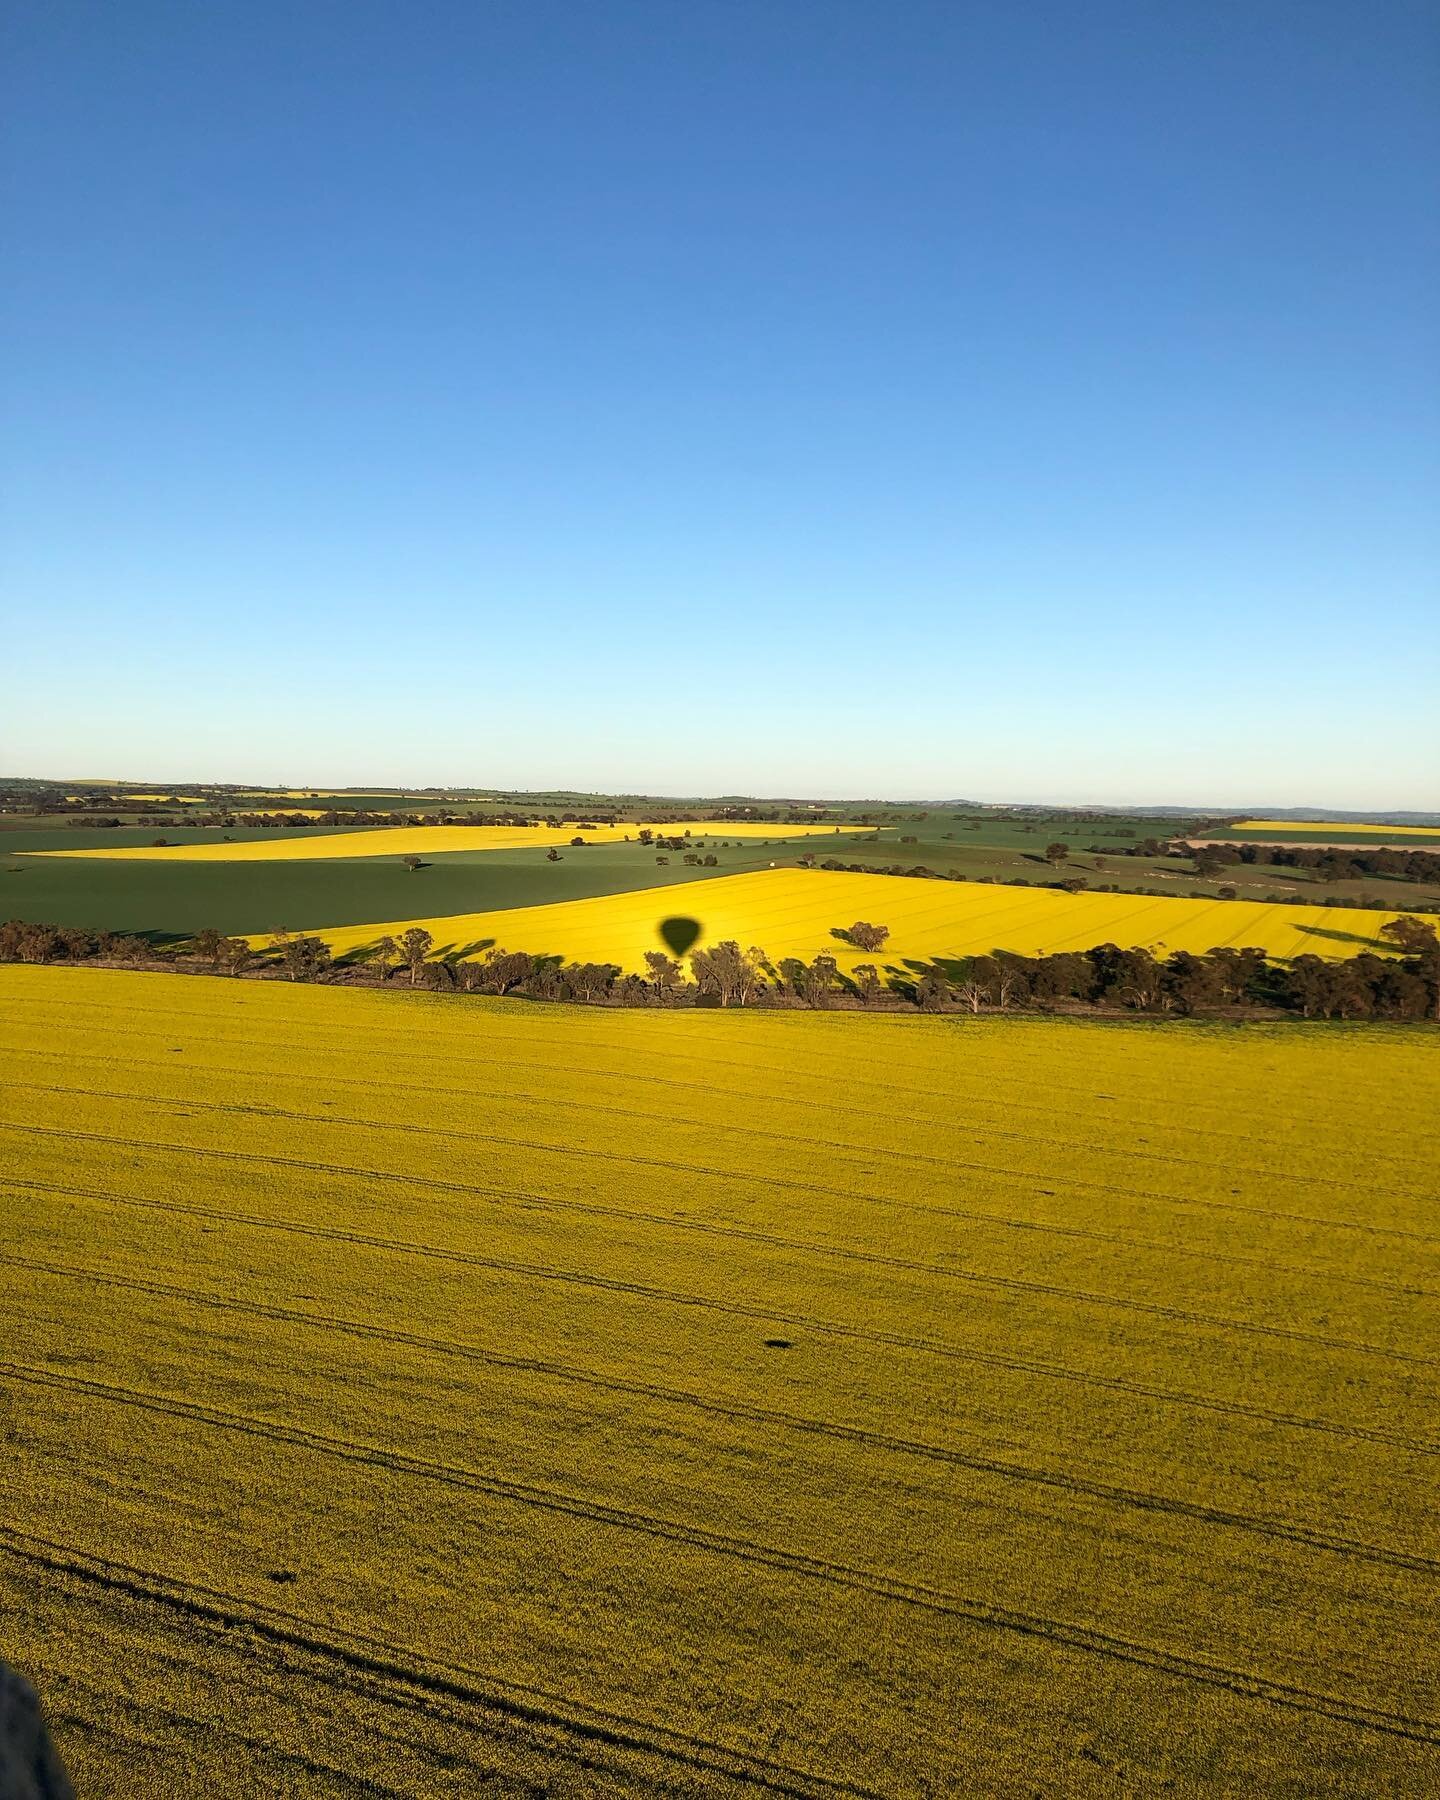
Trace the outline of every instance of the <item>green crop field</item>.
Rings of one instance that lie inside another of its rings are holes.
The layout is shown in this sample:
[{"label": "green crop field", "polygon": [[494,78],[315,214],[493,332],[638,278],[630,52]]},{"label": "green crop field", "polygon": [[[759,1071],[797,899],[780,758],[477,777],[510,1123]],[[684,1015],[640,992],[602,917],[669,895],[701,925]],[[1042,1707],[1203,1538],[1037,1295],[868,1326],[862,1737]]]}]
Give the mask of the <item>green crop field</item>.
[{"label": "green crop field", "polygon": [[610,1011],[177,976],[0,966],[4,1508],[0,1536],[3,1649],[37,1681],[82,1796],[639,1795],[1417,1795],[1439,1790],[1440,1346],[1433,1140],[1440,1067],[1424,1028],[1154,1025],[793,1013]]},{"label": "green crop field", "polygon": [[[550,863],[543,849],[436,853],[416,874],[406,870],[399,856],[290,862],[133,861],[121,859],[0,854],[0,917],[179,938],[209,926],[228,933],[364,924],[418,913],[456,915],[619,893],[768,867],[776,857],[792,862],[804,844],[745,843],[714,851],[720,861],[714,870],[685,866],[677,853],[659,867],[655,851],[637,843],[597,843],[574,849],[560,838],[561,862]],[[24,850],[112,848],[119,832],[49,832]],[[214,834],[167,832],[172,842],[214,842]],[[280,833],[258,830],[244,836],[271,841]],[[285,831],[283,837],[317,834]],[[154,841],[142,832],[133,841]]]},{"label": "green crop field", "polygon": [[[379,847],[400,841],[384,831],[317,827],[235,829],[155,827],[21,829],[13,819],[0,836],[0,917],[89,929],[144,933],[165,941],[209,927],[231,934],[357,926],[403,918],[463,917],[633,891],[793,863],[805,852],[871,868],[920,866],[965,880],[1050,885],[1062,876],[1081,877],[1090,887],[1210,898],[1229,885],[1244,899],[1376,904],[1395,910],[1440,906],[1440,884],[1373,877],[1333,882],[1310,870],[1236,864],[1206,879],[1185,858],[1129,856],[1124,850],[1163,828],[1163,822],[1139,820],[1099,827],[1063,817],[1030,827],[1011,819],[983,820],[977,829],[944,814],[867,831],[803,838],[775,824],[772,839],[728,837],[723,822],[694,839],[719,857],[716,869],[687,868],[675,852],[661,865],[654,850],[638,843],[594,842],[574,849],[568,830],[553,835],[563,860],[548,862],[544,846],[464,851],[451,848],[457,833],[433,827],[405,836],[405,847],[419,845],[427,866],[414,875]],[[158,857],[152,860],[37,853],[143,848],[162,836],[173,846],[254,843],[275,848],[339,835],[359,844],[373,837],[377,854],[332,860],[224,862]],[[1043,856],[1047,843],[1067,841],[1072,854],[1054,867]],[[904,909],[915,897],[901,887],[892,905]]]}]

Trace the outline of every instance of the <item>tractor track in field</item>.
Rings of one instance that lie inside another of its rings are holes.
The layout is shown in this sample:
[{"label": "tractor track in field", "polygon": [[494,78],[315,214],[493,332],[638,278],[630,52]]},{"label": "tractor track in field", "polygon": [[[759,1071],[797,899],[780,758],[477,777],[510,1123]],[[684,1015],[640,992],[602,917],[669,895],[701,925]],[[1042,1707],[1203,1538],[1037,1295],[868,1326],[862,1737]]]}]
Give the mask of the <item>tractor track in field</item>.
[{"label": "tractor track in field", "polygon": [[[110,1401],[302,1447],[343,1460],[418,1476],[464,1489],[732,1558],[747,1567],[767,1568],[989,1628],[1010,1631],[1071,1650],[1157,1671],[1172,1677],[1422,1743],[1440,1745],[1440,1722],[1311,1689],[1042,1613],[1024,1611],[804,1553],[538,1488],[289,1427],[94,1382],[0,1364],[0,1371],[9,1377],[84,1393]],[[21,1533],[0,1525],[0,1544],[12,1546]]]},{"label": "tractor track in field", "polygon": [[527,1263],[294,1220],[278,1219],[103,1190],[0,1176],[4,1186],[180,1216],[208,1219],[233,1227],[271,1231],[372,1249],[402,1257],[412,1256],[544,1281],[574,1285],[659,1303],[719,1313],[773,1325],[786,1324],[820,1335],[869,1343],[980,1366],[1074,1382],[1170,1404],[1391,1447],[1423,1455],[1440,1455],[1440,1443],[1380,1428],[1333,1421],[1078,1369],[1067,1365],[964,1347],[929,1338],[853,1325],[787,1310],[765,1308],[549,1265]]},{"label": "tractor track in field", "polygon": [[[1002,1099],[995,1098],[995,1086],[1005,1078],[992,1076],[984,1095],[958,1095],[952,1090],[920,1088],[902,1083],[879,1081],[873,1077],[873,1063],[853,1058],[832,1056],[825,1060],[854,1065],[864,1072],[860,1078],[865,1090],[898,1095],[910,1106],[917,1100],[931,1099],[951,1109],[958,1103],[1032,1112],[1048,1117],[1053,1116],[1053,1106],[1025,1097],[1028,1091],[1023,1083],[1013,1083]],[[718,1084],[623,1070],[609,1066],[596,1072],[607,1079],[709,1094],[728,1102],[776,1098],[773,1089],[740,1091]],[[700,1062],[707,1067],[725,1066],[747,1073],[766,1072],[782,1078],[794,1075],[791,1066],[698,1055],[666,1046],[667,1060]],[[1212,1126],[1190,1126],[1166,1116],[1157,1121],[1139,1119],[1138,1124],[1153,1124],[1170,1131],[1183,1131],[1212,1142],[1217,1136],[1249,1146],[1254,1143],[1256,1131],[1228,1131]],[[532,1071],[543,1074],[554,1073],[544,1062],[526,1058],[493,1056],[473,1066],[486,1075],[498,1067]],[[1249,1173],[1270,1181],[1307,1185],[1324,1184],[1324,1176],[1300,1176],[1274,1167],[1237,1166],[1237,1172]],[[473,1088],[436,1089],[427,1084],[421,1087],[400,1083],[380,1083],[404,1092],[445,1093],[467,1098],[484,1095],[494,1098],[508,1098],[507,1093]],[[981,1121],[967,1122],[955,1129],[969,1129],[972,1123],[996,1135],[1016,1137],[1022,1141],[1041,1141],[1060,1148],[1076,1147],[1076,1139],[1038,1138],[1032,1133],[1010,1133]],[[268,1038],[209,1038],[206,1042],[220,1042],[229,1047],[273,1050],[277,1046]],[[1110,1100],[1111,1096],[1097,1095],[1093,1089],[1067,1085],[1057,1086],[1046,1077],[1047,1090],[1074,1095],[1083,1100]],[[847,1097],[846,1112],[855,1117],[871,1117],[893,1125],[894,1112],[854,1105]],[[107,1027],[112,1035],[136,1036],[155,1041],[165,1034],[143,1028]],[[1428,1190],[1406,1186],[1400,1189],[1385,1188],[1372,1190],[1405,1198],[1429,1198]],[[823,1102],[781,1095],[782,1104],[828,1111]],[[586,1048],[617,1051],[634,1047],[608,1040],[587,1040]],[[402,1049],[388,1053],[389,1062],[422,1061]],[[1213,1103],[1214,1109],[1233,1122],[1239,1110],[1227,1104]],[[199,1019],[207,1015],[165,1008],[162,1015]],[[1385,1160],[1404,1164],[1410,1160],[1402,1153],[1376,1152]],[[662,1125],[670,1123],[666,1114],[637,1114]],[[36,1050],[28,1053],[66,1057],[70,1054]],[[341,1058],[346,1053],[339,1047],[324,1053]],[[1204,1107],[1205,1101],[1187,1101],[1189,1108]],[[1185,1165],[1187,1158],[1159,1157]],[[370,1032],[371,1040],[393,1034]],[[1137,1155],[1160,1155],[1142,1150]],[[288,1028],[304,1030],[291,1022]],[[169,1066],[162,1060],[152,1066]],[[863,1155],[863,1146],[854,1148]]]},{"label": "tractor track in field", "polygon": [[[398,1788],[349,1768],[292,1749],[277,1740],[238,1729],[229,1719],[193,1714],[152,1697],[135,1702],[40,1656],[26,1654],[26,1666],[38,1686],[81,1688],[90,1698],[84,1721],[134,1754],[154,1749],[153,1725],[156,1720],[194,1732],[215,1733],[253,1753],[301,1771],[305,1776],[329,1776],[344,1784],[345,1791],[386,1800],[416,1800],[416,1785]],[[275,1668],[348,1699],[361,1694],[391,1713],[403,1709],[407,1717],[418,1713],[445,1726],[473,1732],[498,1729],[497,1719],[484,1720],[431,1692],[420,1708],[413,1693],[400,1698],[394,1685],[313,1651],[271,1640]],[[366,1741],[383,1743],[453,1779],[457,1768],[493,1784],[496,1772],[492,1757],[483,1763],[449,1748],[437,1753],[418,1738],[379,1723],[374,1713],[365,1718]],[[636,1771],[612,1761],[607,1768],[593,1739],[584,1750],[569,1744],[560,1753],[570,1762],[621,1780],[627,1793],[636,1791]],[[564,1728],[527,1722],[528,1746],[553,1759],[565,1737]],[[100,1720],[106,1709],[122,1708],[134,1717],[127,1731],[111,1716]],[[642,1778],[645,1793],[672,1792],[668,1782],[657,1788],[654,1774]],[[817,1789],[778,1788],[767,1782],[765,1791],[801,1794],[813,1800]],[[645,1754],[675,1763],[653,1747]],[[504,1726],[515,1731],[517,1720],[504,1715]],[[683,1792],[694,1800],[695,1790],[688,1780]],[[186,1625],[209,1624],[191,1617]]]},{"label": "tractor track in field", "polygon": [[[155,1750],[153,1723],[220,1736],[231,1743],[293,1769],[306,1778],[328,1778],[344,1783],[347,1790],[384,1800],[415,1800],[412,1789],[399,1789],[310,1754],[289,1748],[279,1742],[240,1729],[229,1719],[220,1715],[200,1716],[150,1696],[143,1701],[131,1701],[60,1664],[46,1662],[45,1657],[26,1654],[25,1663],[29,1680],[44,1693],[65,1689],[69,1717],[75,1718],[75,1689],[89,1695],[89,1707],[82,1717],[84,1728],[124,1747],[130,1758]],[[112,1718],[101,1717],[106,1709],[122,1706],[139,1717],[127,1732]],[[66,1723],[66,1713],[59,1714],[54,1723]],[[0,1555],[7,1548],[0,1540]]]},{"label": "tractor track in field", "polygon": [[349,1686],[379,1681],[397,1701],[454,1718],[447,1709],[459,1703],[473,1714],[487,1712],[627,1751],[645,1754],[798,1800],[820,1800],[829,1795],[849,1795],[861,1800],[883,1800],[874,1790],[818,1774],[680,1730],[490,1675],[465,1665],[448,1663],[367,1635],[198,1584],[187,1582],[0,1524],[0,1552],[28,1565],[139,1602],[158,1606],[187,1622],[230,1634],[238,1627],[270,1645],[339,1665]]},{"label": "tractor track in field", "polygon": [[[1271,1338],[1424,1367],[1440,1366],[1440,1358],[1292,1327],[1243,1320],[1088,1290],[959,1268],[882,1258],[876,1253],[828,1246],[677,1217],[664,1220],[668,1227],[764,1244],[803,1254],[833,1255],[844,1260],[899,1267],[928,1276],[1011,1293],[1038,1295],[1064,1302],[1158,1318],[1185,1326]],[[0,1131],[78,1142],[104,1143],[120,1149],[153,1151],[212,1160],[298,1170],[436,1192],[515,1200],[515,1195],[503,1189],[341,1163],[140,1138],[118,1137],[105,1133],[0,1121]],[[602,1212],[600,1207],[526,1195],[522,1203],[538,1209]],[[646,1159],[615,1158],[629,1163]]]},{"label": "tractor track in field", "polygon": [[[1440,1242],[1440,1238],[1397,1228],[1373,1227],[1364,1223],[1223,1202],[1144,1188],[1121,1187],[1111,1183],[1073,1176],[1067,1178],[1070,1184],[1106,1193],[1117,1193],[1136,1198],[1272,1218],[1282,1218],[1307,1225],[1416,1238],[1426,1242]],[[924,1166],[959,1168],[1023,1181],[1034,1178],[1034,1172],[957,1157],[930,1157],[918,1152],[892,1151],[886,1145],[885,1154]],[[1071,1151],[1086,1147],[1085,1140],[1049,1136],[1031,1132],[1014,1132],[982,1121],[968,1121],[952,1128],[959,1131],[979,1130],[988,1136],[1044,1145],[1054,1150]],[[367,1081],[360,1085],[384,1087],[400,1093],[449,1094],[467,1099],[490,1098],[534,1104],[554,1105],[551,1101],[501,1090],[420,1088],[411,1084]],[[1331,1185],[1329,1176],[1296,1175],[1292,1172],[1264,1166],[1226,1164],[1231,1172],[1285,1185],[1307,1187]],[[752,1097],[707,1084],[607,1070],[605,1077],[635,1081],[708,1093],[732,1102]],[[565,1101],[583,1110],[642,1120],[662,1129],[674,1123],[665,1115],[583,1101]],[[705,1123],[704,1130],[733,1130],[752,1137],[764,1137],[786,1142],[795,1142],[813,1150],[814,1140],[801,1135],[781,1133],[730,1122]],[[1127,1146],[1126,1159],[1150,1160],[1176,1167],[1203,1171],[1203,1166],[1186,1157]],[[953,1108],[957,1100],[954,1094],[931,1090],[912,1091],[899,1084],[866,1083],[882,1091],[903,1095],[909,1105],[917,1098],[931,1098]],[[1427,1188],[1404,1185],[1385,1187],[1371,1186],[1369,1191],[1400,1200],[1427,1200],[1432,1196]],[[846,1112],[853,1117],[872,1117],[893,1126],[893,1115],[882,1110],[861,1108],[847,1100]],[[544,1072],[543,1064],[494,1058],[482,1065],[487,1073],[499,1066],[524,1068]],[[861,1158],[874,1153],[862,1145],[839,1145],[840,1153]],[[263,1040],[227,1040],[223,1042],[247,1044],[255,1048],[274,1048]],[[157,1034],[148,1032],[126,1032],[122,1027],[113,1034],[136,1035],[154,1039]],[[1030,1102],[1027,1109],[1049,1114],[1051,1110]],[[169,1067],[168,1063],[154,1058],[146,1066]],[[1213,1140],[1215,1133],[1196,1128],[1197,1134]],[[225,1073],[208,1064],[204,1073]],[[1006,1100],[1005,1105],[1027,1106],[1025,1102]],[[61,1053],[37,1051],[26,1053],[61,1056]],[[1400,1156],[1386,1156],[1386,1161],[1404,1161]],[[315,1116],[297,1112],[290,1116],[305,1118]],[[1238,1141],[1253,1142],[1253,1133]],[[702,1165],[696,1165],[698,1172],[710,1172]],[[40,1088],[42,1084],[13,1084]],[[243,1076],[248,1070],[228,1071]],[[341,1083],[355,1078],[335,1077]],[[1167,1120],[1164,1129],[1175,1129]],[[338,1050],[332,1053],[338,1057],[344,1053]],[[65,1056],[61,1060],[79,1060]],[[272,1109],[283,1114],[284,1109]]]},{"label": "tractor track in field", "polygon": [[[502,1146],[581,1160],[618,1161],[673,1172],[824,1195],[841,1201],[907,1211],[924,1218],[958,1219],[973,1224],[1114,1245],[1122,1248],[1264,1270],[1272,1273],[1366,1288],[1409,1298],[1436,1298],[1436,1291],[1421,1286],[1101,1230],[882,1195],[709,1165],[630,1155],[605,1150],[461,1129],[304,1111],[265,1104],[254,1105],[61,1085],[10,1081],[4,1085],[14,1090],[166,1108],[179,1117],[193,1111],[248,1120],[278,1120]],[[581,1204],[563,1197],[472,1183],[466,1190],[519,1200],[528,1206],[569,1207],[689,1229],[702,1229],[679,1217]],[[814,1142],[791,1134],[745,1133],[779,1140],[814,1151]],[[945,1159],[894,1153],[899,1158],[945,1170],[954,1166]],[[818,1252],[859,1256],[865,1253],[812,1244]],[[625,1117],[638,1115],[591,1104],[588,1110]],[[873,1154],[850,1148],[843,1153],[874,1160]],[[905,1260],[902,1266],[925,1270],[931,1265]],[[26,1125],[10,1127],[0,1120],[0,1129],[48,1129]],[[1017,1183],[1045,1178],[1011,1175]],[[1298,1215],[1267,1213],[1265,1217],[1295,1219]],[[422,1183],[443,1178],[403,1177]],[[774,1239],[797,1248],[798,1240]],[[175,1145],[187,1153],[201,1147]]]},{"label": "tractor track in field", "polygon": [[1440,1559],[1314,1529],[1291,1521],[1233,1511],[1200,1502],[1102,1482],[1066,1471],[1033,1467],[842,1423],[639,1380],[607,1376],[555,1360],[510,1355],[467,1343],[234,1297],[214,1296],[169,1283],[0,1253],[0,1263],[99,1285],[171,1299],[219,1311],[262,1318],[429,1352],[498,1368],[538,1374],[576,1385],[685,1407],[728,1420],[774,1427],[938,1462],[1006,1480],[1028,1483],[1117,1505],[1190,1519],[1207,1525],[1234,1528],[1336,1554],[1430,1575],[1440,1575]]},{"label": "tractor track in field", "polygon": [[[553,1108],[553,1098],[514,1090],[478,1087],[438,1088],[432,1085],[326,1076],[325,1081],[429,1098],[439,1094],[471,1100],[489,1100]],[[1082,1147],[1084,1140],[1009,1129],[985,1119],[956,1119],[948,1127],[957,1133],[982,1132],[985,1136],[1069,1151]],[[671,1114],[567,1097],[565,1108],[640,1121],[663,1131],[674,1127]],[[747,1137],[794,1144],[813,1150],[814,1136],[778,1131],[731,1119],[695,1122],[705,1132],[730,1131]],[[1268,1166],[1226,1162],[1228,1173],[1295,1185],[1326,1185],[1328,1176],[1306,1176]],[[734,1102],[734,1091],[711,1084],[607,1070],[607,1076],[698,1092]],[[1205,1166],[1186,1156],[1143,1148],[1139,1138],[1126,1147],[1126,1158],[1203,1171]],[[1214,1128],[1189,1126],[1166,1119],[1159,1128],[1172,1132],[1187,1132],[1211,1145],[1219,1135],[1251,1147],[1255,1133],[1217,1132]],[[923,1166],[950,1167],[955,1159],[884,1146],[886,1156]],[[987,1097],[981,1103],[1007,1111],[1024,1110],[1052,1119],[1055,1110],[1038,1102],[1007,1098],[1001,1103]],[[894,1084],[870,1084],[886,1092],[904,1093],[909,1104],[917,1098],[930,1098],[954,1108],[956,1095],[930,1090],[913,1092]],[[487,1059],[486,1073],[500,1067],[546,1073],[545,1065],[527,1059]],[[893,1126],[893,1113],[857,1105],[848,1097],[845,1110],[850,1117],[873,1118]],[[67,1062],[113,1060],[95,1056],[32,1049],[24,1052]],[[1398,1198],[1429,1198],[1428,1189],[1406,1185],[1372,1190]],[[862,1144],[832,1144],[830,1149],[861,1159],[874,1154],[874,1146]],[[253,1071],[208,1063],[202,1067],[205,1075],[249,1077]],[[132,1067],[171,1068],[168,1059],[136,1059]],[[1378,1159],[1408,1165],[1410,1158],[1378,1151]],[[39,1083],[11,1083],[16,1086],[41,1088]],[[821,1102],[793,1102],[820,1109]],[[265,1048],[262,1040],[253,1040],[250,1047]],[[56,1087],[44,1091],[89,1091]]]}]

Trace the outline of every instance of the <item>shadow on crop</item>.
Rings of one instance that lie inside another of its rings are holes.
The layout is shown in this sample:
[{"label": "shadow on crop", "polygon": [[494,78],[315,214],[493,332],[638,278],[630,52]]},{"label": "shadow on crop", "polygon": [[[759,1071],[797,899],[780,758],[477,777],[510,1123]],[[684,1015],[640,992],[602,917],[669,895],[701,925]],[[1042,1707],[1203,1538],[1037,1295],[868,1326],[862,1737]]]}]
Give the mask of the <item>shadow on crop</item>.
[{"label": "shadow on crop", "polygon": [[1349,945],[1356,945],[1366,950],[1383,950],[1391,947],[1380,937],[1338,930],[1334,928],[1301,924],[1297,929],[1302,936]]}]

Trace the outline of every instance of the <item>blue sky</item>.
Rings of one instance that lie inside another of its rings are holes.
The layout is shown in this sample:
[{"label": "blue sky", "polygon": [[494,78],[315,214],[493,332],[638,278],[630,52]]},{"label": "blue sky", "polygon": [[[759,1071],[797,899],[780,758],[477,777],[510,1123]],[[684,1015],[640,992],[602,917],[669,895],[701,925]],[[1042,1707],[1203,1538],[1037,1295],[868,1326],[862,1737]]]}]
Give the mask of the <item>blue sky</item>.
[{"label": "blue sky", "polygon": [[441,3],[16,0],[4,46],[3,565],[6,655],[0,770],[67,775],[1198,802],[1440,807],[1436,492],[1440,492],[1440,86],[1434,13],[1406,0],[889,4],[883,0]]}]

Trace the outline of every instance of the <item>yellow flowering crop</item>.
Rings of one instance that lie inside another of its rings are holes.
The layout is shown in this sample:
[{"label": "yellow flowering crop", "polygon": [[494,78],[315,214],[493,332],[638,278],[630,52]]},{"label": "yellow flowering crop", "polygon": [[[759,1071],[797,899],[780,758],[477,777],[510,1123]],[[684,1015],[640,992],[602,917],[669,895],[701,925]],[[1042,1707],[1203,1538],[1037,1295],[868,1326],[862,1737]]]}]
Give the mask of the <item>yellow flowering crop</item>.
[{"label": "yellow flowering crop", "polygon": [[[340,831],[304,838],[286,836],[281,830],[266,839],[235,842],[217,841],[162,847],[140,845],[38,852],[32,854],[133,860],[254,862],[439,854],[566,845],[577,834],[590,843],[615,842],[636,836],[642,825],[624,823],[582,830],[573,823],[562,827],[462,826],[393,827]],[[830,825],[725,824],[694,822],[651,826],[656,833],[674,837],[688,830],[696,841],[740,838],[786,840],[824,835],[834,838],[837,828]],[[852,833],[870,828],[851,825],[840,830]]]},{"label": "yellow flowering crop", "polygon": [[1232,827],[1235,831],[1256,833],[1269,832],[1295,833],[1305,831],[1321,836],[1338,834],[1371,834],[1395,837],[1417,836],[1434,838],[1440,835],[1440,826],[1422,826],[1384,825],[1342,821],[1251,820],[1247,820]]},{"label": "yellow flowering crop", "polygon": [[39,1686],[79,1794],[170,1795],[784,1795],[1427,1794],[1440,1756],[1439,1524],[1433,1478],[1440,1424],[1433,1135],[1440,1085],[1433,1030],[588,1009],[248,981],[0,966],[0,1365],[0,1602],[5,1654]]},{"label": "yellow flowering crop", "polygon": [[[1218,946],[1256,946],[1281,959],[1309,951],[1331,959],[1387,947],[1377,934],[1388,914],[1362,909],[1079,892],[777,868],[645,890],[493,912],[317,930],[338,954],[418,924],[431,933],[438,950],[499,942],[509,949],[580,960],[607,961],[643,973],[645,952],[660,948],[659,921],[678,914],[701,923],[700,948],[725,939],[760,948],[776,959],[828,951],[846,968],[869,960],[892,965],[1008,949],[1029,955],[1083,949],[1106,942],[1150,948],[1159,955],[1180,949],[1200,953]],[[854,949],[833,935],[859,918],[890,927],[890,938],[878,956]]]}]

